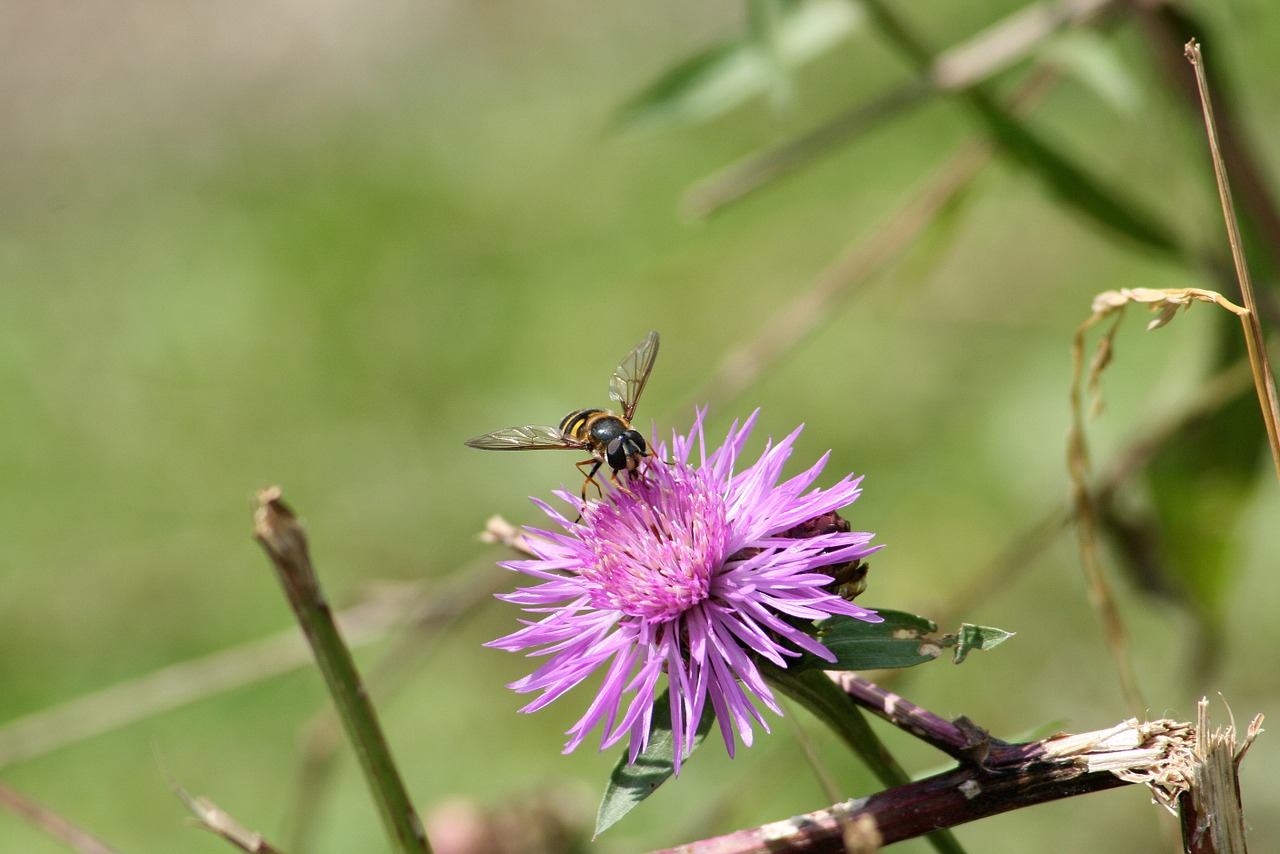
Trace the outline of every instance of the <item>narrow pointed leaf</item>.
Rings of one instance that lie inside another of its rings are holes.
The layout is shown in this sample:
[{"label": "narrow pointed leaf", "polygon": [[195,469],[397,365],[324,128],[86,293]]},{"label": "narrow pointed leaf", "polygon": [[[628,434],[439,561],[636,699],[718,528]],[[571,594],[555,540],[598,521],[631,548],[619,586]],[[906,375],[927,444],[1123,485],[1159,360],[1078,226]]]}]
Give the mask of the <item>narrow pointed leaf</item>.
[{"label": "narrow pointed leaf", "polygon": [[1037,176],[1049,191],[1061,201],[1111,230],[1167,255],[1179,255],[1182,251],[1177,240],[1164,222],[1115,191],[1104,187],[1094,176],[1083,170],[1020,122],[1011,117],[993,101],[975,90],[969,93],[968,101],[1004,151]]},{"label": "narrow pointed leaf", "polygon": [[[674,773],[674,741],[671,722],[669,692],[665,691],[655,699],[648,747],[638,755],[634,764],[628,764],[628,752],[624,749],[612,772],[598,811],[594,834],[597,836],[615,823],[651,794]],[[690,752],[695,751],[705,738],[716,717],[709,703],[699,724]]]},{"label": "narrow pointed leaf", "polygon": [[[1059,200],[1115,233],[1121,234],[1165,255],[1182,256],[1187,252],[1166,222],[1103,183],[1013,116],[978,84],[954,93],[984,127],[1002,150],[1039,179]],[[935,61],[932,54],[889,5],[879,0],[863,0],[862,6],[881,33],[926,77]]]},{"label": "narrow pointed leaf", "polygon": [[831,670],[862,670],[907,667],[931,661],[941,654],[943,646],[933,633],[937,631],[937,625],[918,615],[886,609],[876,609],[885,622],[870,623],[844,616],[833,617],[822,624],[818,638],[836,657],[836,662],[827,662],[815,656],[806,656],[799,665]]},{"label": "narrow pointed leaf", "polygon": [[969,652],[975,650],[985,651],[992,649],[1011,637],[1015,633],[992,627],[981,626],[965,623],[957,634],[955,648],[953,654],[953,663],[961,664]]},{"label": "narrow pointed leaf", "polygon": [[937,624],[917,615],[888,609],[875,609],[885,620],[881,623],[869,623],[849,617],[835,616],[821,623],[817,637],[837,659],[833,662],[808,653],[788,665],[788,670],[865,670],[910,667],[939,658],[946,649],[955,649],[953,660],[958,665],[971,650],[989,650],[1010,637],[1012,633],[996,628],[963,624],[958,632],[953,634],[937,634]]}]

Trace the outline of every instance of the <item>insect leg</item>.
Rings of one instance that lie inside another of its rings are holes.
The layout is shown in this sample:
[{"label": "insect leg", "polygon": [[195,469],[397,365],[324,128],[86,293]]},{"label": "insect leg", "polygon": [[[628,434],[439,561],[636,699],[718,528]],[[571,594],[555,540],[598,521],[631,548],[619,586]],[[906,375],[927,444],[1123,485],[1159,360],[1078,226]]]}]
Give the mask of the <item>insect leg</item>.
[{"label": "insect leg", "polygon": [[[619,470],[613,470],[610,475],[610,482],[618,489],[630,495],[635,495],[629,488],[618,480]],[[627,469],[629,481],[637,477],[637,470]]]},{"label": "insect leg", "polygon": [[594,458],[575,464],[581,473],[585,465],[593,464],[590,472],[586,474],[582,489],[582,498],[585,504],[587,486],[589,483],[595,486],[601,498],[603,498],[603,491],[597,482],[595,482],[594,477],[603,464],[601,461]]}]

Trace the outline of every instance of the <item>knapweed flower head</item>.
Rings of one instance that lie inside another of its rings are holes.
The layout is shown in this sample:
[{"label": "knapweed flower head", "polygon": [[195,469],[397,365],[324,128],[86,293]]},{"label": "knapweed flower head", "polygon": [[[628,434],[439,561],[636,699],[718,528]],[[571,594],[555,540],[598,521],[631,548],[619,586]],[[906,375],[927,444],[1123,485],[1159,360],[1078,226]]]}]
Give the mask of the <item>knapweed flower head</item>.
[{"label": "knapweed flower head", "polygon": [[534,673],[508,686],[519,692],[542,692],[521,711],[535,712],[600,671],[603,676],[594,700],[569,732],[565,752],[575,749],[596,726],[603,725],[601,750],[628,736],[631,762],[646,746],[661,675],[667,674],[676,771],[691,748],[707,703],[712,705],[730,756],[734,750],[734,732],[750,746],[753,720],[769,731],[759,705],[782,714],[756,663],[757,657],[782,667],[805,651],[830,661],[835,657],[805,629],[807,624],[838,614],[878,623],[882,618],[828,590],[833,579],[823,569],[857,560],[875,551],[870,534],[834,530],[799,539],[783,535],[799,525],[844,507],[858,497],[860,478],[846,477],[829,489],[809,489],[827,462],[827,454],[803,474],[778,482],[800,428],[775,445],[770,442],[756,463],[739,469],[739,458],[757,416],[732,426],[724,443],[708,454],[701,410],[689,434],[657,447],[642,476],[590,503],[564,490],[555,493],[572,508],[568,515],[534,499],[562,531],[529,530],[528,544],[535,558],[502,564],[543,582],[499,597],[543,617],[488,646],[549,657]]}]

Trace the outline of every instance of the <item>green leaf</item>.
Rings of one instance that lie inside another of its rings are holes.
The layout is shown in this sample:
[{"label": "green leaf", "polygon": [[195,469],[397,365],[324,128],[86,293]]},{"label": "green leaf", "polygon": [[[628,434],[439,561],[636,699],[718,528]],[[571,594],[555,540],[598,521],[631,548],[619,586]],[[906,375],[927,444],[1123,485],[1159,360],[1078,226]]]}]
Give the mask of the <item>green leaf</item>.
[{"label": "green leaf", "polygon": [[1100,36],[1097,32],[1081,29],[1074,29],[1059,34],[1047,41],[1040,52],[1040,56],[1094,91],[1118,113],[1128,116],[1136,112],[1142,99],[1140,88],[1133,74],[1112,42]]},{"label": "green leaf", "polygon": [[1152,506],[1150,525],[1137,539],[1144,547],[1134,549],[1131,542],[1119,542],[1133,578],[1146,593],[1176,600],[1195,621],[1195,633],[1189,645],[1196,673],[1208,674],[1221,664],[1224,625],[1229,616],[1226,605],[1239,577],[1235,566],[1241,549],[1240,524],[1249,502],[1256,492],[1267,449],[1256,397],[1249,391],[1173,436],[1148,467],[1145,481]]},{"label": "green leaf", "polygon": [[954,664],[961,664],[971,650],[986,651],[992,649],[1011,637],[1015,633],[992,627],[980,626],[964,623],[957,635],[953,658]]},{"label": "green leaf", "polygon": [[[628,754],[625,748],[613,770],[599,808],[594,835],[598,835],[618,821],[674,774],[674,740],[671,721],[669,691],[665,691],[655,699],[648,747],[637,756],[634,764],[628,764]],[[714,712],[708,703],[699,723],[690,753],[702,743],[715,720]]]},{"label": "green leaf", "polygon": [[[818,637],[837,657],[835,664],[807,654],[783,669],[761,661],[761,673],[785,695],[804,706],[827,724],[864,760],[887,786],[907,780],[872,732],[853,702],[822,670],[860,670],[911,666],[935,659],[947,648],[955,648],[957,664],[972,649],[990,649],[1012,635],[1002,630],[965,624],[955,635],[936,635],[936,624],[920,616],[888,609],[877,609],[885,622],[875,624],[837,615],[823,623]],[[674,748],[668,691],[655,699],[649,745],[630,765],[625,750],[615,766],[598,811],[595,833],[599,834],[619,820],[674,774]],[[708,705],[698,728],[692,749],[699,747],[714,722],[714,713]]]},{"label": "green leaf", "polygon": [[611,122],[615,129],[628,130],[647,125],[693,123],[711,118],[726,112],[766,88],[767,72],[764,61],[754,46],[743,40],[716,46],[681,63],[668,71],[645,90],[618,109]]},{"label": "green leaf", "polygon": [[676,65],[617,110],[610,124],[616,129],[632,129],[643,126],[697,123],[717,117],[755,97],[770,94],[776,102],[786,94],[788,72],[830,50],[857,27],[861,19],[859,7],[848,0],[756,0],[749,6],[750,18],[748,32],[710,48]]},{"label": "green leaf", "polygon": [[907,667],[931,661],[941,655],[942,647],[933,635],[938,626],[930,621],[913,614],[885,609],[876,609],[885,622],[871,623],[844,616],[831,617],[820,626],[818,638],[836,657],[836,662],[827,662],[816,656],[807,655],[795,666],[833,670],[862,670]]},{"label": "green leaf", "polygon": [[788,665],[788,670],[865,670],[909,667],[937,659],[946,649],[954,648],[953,662],[960,664],[971,650],[989,650],[1013,635],[1009,632],[996,628],[963,624],[957,633],[938,635],[936,624],[918,615],[887,609],[875,609],[884,620],[880,623],[871,623],[844,616],[832,617],[821,624],[817,637],[836,658],[833,663],[814,655],[806,654]]}]

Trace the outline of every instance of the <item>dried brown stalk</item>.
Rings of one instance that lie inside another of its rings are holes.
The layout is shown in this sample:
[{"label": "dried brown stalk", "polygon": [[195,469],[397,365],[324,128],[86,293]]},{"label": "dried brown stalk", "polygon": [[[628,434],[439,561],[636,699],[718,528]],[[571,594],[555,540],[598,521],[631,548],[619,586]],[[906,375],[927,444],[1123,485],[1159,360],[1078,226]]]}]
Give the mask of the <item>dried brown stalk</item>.
[{"label": "dried brown stalk", "polygon": [[1194,749],[1195,733],[1190,724],[1166,720],[1143,722],[1132,719],[1105,730],[1053,737],[1032,743],[1007,744],[994,739],[964,719],[952,723],[944,720],[858,678],[842,680],[856,702],[963,759],[956,769],[867,797],[851,799],[822,810],[730,834],[664,850],[661,854],[764,854],[792,851],[844,854],[847,828],[855,828],[859,839],[885,845],[988,816],[1085,793],[1134,784],[1146,785],[1161,803],[1172,804],[1191,783],[1178,769],[1184,768]]},{"label": "dried brown stalk", "polygon": [[1277,478],[1280,481],[1280,405],[1258,313],[1258,307],[1246,261],[1225,165],[1223,159],[1202,55],[1198,43],[1193,39],[1185,47],[1185,55],[1195,70],[1215,176],[1226,225],[1232,258],[1246,311],[1241,316],[1248,353]]},{"label": "dried brown stalk", "polygon": [[281,854],[282,850],[274,846],[259,833],[245,828],[228,814],[207,798],[191,795],[180,787],[174,786],[175,791],[191,813],[196,824],[220,837],[241,850],[250,854]]}]

